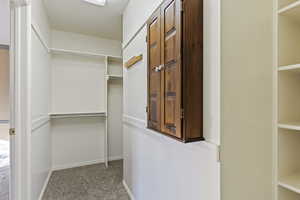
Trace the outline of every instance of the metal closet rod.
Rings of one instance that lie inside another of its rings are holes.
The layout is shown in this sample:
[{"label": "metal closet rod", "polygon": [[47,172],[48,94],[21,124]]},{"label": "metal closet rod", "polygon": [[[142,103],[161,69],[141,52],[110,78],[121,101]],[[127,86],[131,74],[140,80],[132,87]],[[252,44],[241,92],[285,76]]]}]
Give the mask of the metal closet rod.
[{"label": "metal closet rod", "polygon": [[52,118],[72,118],[89,117],[107,117],[107,113],[105,112],[99,112],[97,113],[51,113],[50,116]]}]

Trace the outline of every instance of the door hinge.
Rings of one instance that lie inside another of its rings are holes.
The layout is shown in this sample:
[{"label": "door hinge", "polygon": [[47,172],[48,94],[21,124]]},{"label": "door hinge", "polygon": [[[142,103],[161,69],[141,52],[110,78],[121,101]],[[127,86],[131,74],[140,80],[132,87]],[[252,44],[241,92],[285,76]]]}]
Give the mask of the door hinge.
[{"label": "door hinge", "polygon": [[181,119],[184,119],[185,116],[184,109],[181,109]]},{"label": "door hinge", "polygon": [[217,160],[220,164],[221,162],[221,146],[218,146],[217,155]]},{"label": "door hinge", "polygon": [[11,136],[15,136],[16,135],[15,130],[15,128],[10,128],[9,131],[9,135]]},{"label": "door hinge", "polygon": [[148,43],[148,36],[146,36],[146,43]]},{"label": "door hinge", "polygon": [[184,0],[182,0],[181,3],[180,7],[181,6],[180,10],[182,11],[180,12],[184,12],[185,10],[185,4]]},{"label": "door hinge", "polygon": [[149,107],[147,105],[146,110],[146,112],[149,113]]}]

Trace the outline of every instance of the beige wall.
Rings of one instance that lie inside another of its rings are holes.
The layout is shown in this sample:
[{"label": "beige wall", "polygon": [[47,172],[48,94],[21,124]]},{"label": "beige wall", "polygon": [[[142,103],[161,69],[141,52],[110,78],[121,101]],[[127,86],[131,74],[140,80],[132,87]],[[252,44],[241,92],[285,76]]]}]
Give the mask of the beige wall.
[{"label": "beige wall", "polygon": [[9,0],[0,0],[0,29],[1,27],[0,36],[0,44],[8,45],[10,42],[10,13],[9,4]]},{"label": "beige wall", "polygon": [[222,161],[221,172],[221,190],[222,200],[272,200],[272,87],[272,79],[273,75],[272,64],[272,0],[254,0],[248,1],[226,0],[222,0],[221,14],[222,24],[221,86],[222,95],[221,140],[221,157]]},{"label": "beige wall", "polygon": [[[0,120],[8,120],[9,118],[9,57],[8,50],[6,49],[1,49],[0,47]],[[0,139],[8,139],[8,125],[6,125],[0,124]]]},{"label": "beige wall", "polygon": [[0,47],[0,120],[8,120],[9,116],[9,57],[8,50],[6,49],[1,49]]}]

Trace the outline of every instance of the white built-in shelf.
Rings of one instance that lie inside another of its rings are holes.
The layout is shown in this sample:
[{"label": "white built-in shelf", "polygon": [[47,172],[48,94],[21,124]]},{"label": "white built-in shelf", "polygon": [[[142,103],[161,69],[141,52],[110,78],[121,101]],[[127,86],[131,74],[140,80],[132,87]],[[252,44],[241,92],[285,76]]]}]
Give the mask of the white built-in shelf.
[{"label": "white built-in shelf", "polygon": [[107,80],[122,80],[123,78],[123,76],[121,75],[106,75]]},{"label": "white built-in shelf", "polygon": [[278,68],[278,71],[283,71],[281,72],[288,71],[293,72],[300,73],[300,64],[294,64],[296,65],[281,66]]},{"label": "white built-in shelf", "polygon": [[70,50],[62,49],[50,48],[50,52],[54,54],[59,54],[72,55],[83,56],[94,57],[101,58],[105,59],[103,58],[108,58],[114,60],[122,60],[122,57],[115,56],[109,55],[99,54],[90,52],[86,52]]},{"label": "white built-in shelf", "polygon": [[76,112],[72,113],[51,113],[49,114],[51,119],[60,118],[73,118],[90,117],[105,117],[107,116],[106,112]]},{"label": "white built-in shelf", "polygon": [[293,130],[295,130],[300,131],[300,122],[286,122],[284,123],[278,123],[278,128]]},{"label": "white built-in shelf", "polygon": [[278,184],[280,186],[284,188],[294,192],[300,194],[300,173],[296,173],[289,176],[285,177],[279,179]]},{"label": "white built-in shelf", "polygon": [[297,1],[292,3],[282,8],[278,11],[278,14],[282,15],[286,15],[296,18],[300,20],[300,0]]}]

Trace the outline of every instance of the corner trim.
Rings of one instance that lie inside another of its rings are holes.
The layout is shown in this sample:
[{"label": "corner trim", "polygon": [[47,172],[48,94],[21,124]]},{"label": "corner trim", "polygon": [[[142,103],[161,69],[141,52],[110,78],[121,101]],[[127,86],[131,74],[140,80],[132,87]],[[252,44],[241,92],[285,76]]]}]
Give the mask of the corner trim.
[{"label": "corner trim", "polygon": [[33,120],[32,123],[32,127],[31,125],[32,129],[32,133],[33,132],[40,128],[46,124],[50,122],[50,117],[48,115],[44,115],[46,116],[43,116],[39,118]]},{"label": "corner trim", "polygon": [[131,200],[135,200],[134,196],[129,187],[124,179],[123,178],[122,184],[123,182],[123,187],[124,185],[125,189],[127,192]]},{"label": "corner trim", "polygon": [[41,191],[40,195],[38,199],[41,200],[42,200],[42,199],[47,187],[50,180],[50,178],[52,174],[53,171],[51,170],[49,170],[49,172],[45,182]]},{"label": "corner trim", "polygon": [[144,120],[136,118],[131,116],[125,115],[123,115],[123,123],[124,123],[134,126],[138,128],[145,129],[147,128],[147,122]]}]

